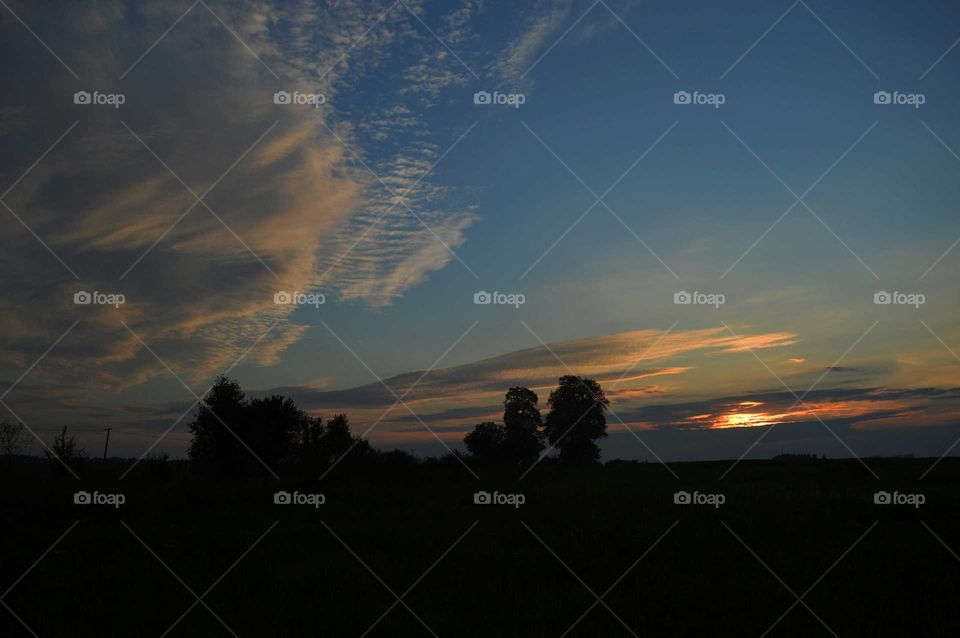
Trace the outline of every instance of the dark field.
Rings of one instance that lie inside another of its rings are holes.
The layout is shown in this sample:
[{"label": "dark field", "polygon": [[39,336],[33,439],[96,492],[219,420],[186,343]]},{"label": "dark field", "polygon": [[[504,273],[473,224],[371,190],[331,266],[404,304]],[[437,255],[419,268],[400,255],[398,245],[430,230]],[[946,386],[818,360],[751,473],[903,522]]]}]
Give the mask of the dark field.
[{"label": "dark field", "polygon": [[[867,460],[879,482],[857,461],[743,461],[723,481],[717,481],[730,462],[673,464],[678,480],[659,464],[622,464],[580,469],[543,464],[518,483],[517,472],[478,467],[479,483],[457,464],[337,468],[322,482],[208,482],[191,476],[184,465],[172,462],[158,475],[145,465],[118,482],[125,465],[85,465],[80,480],[52,479],[45,465],[21,467],[3,481],[2,502],[2,586],[6,591],[0,622],[2,636],[31,636],[14,614],[40,636],[240,636],[362,636],[560,636],[762,636],[939,636],[960,636],[960,615],[955,611],[960,582],[960,460],[946,459],[920,481],[933,459]],[[72,503],[78,489],[126,495],[121,508]],[[323,506],[273,504],[277,489],[325,494]],[[475,490],[525,494],[523,506],[473,504]],[[724,494],[723,506],[673,504],[676,490]],[[926,496],[923,506],[873,504],[877,490]],[[69,532],[18,581],[68,528]]]}]

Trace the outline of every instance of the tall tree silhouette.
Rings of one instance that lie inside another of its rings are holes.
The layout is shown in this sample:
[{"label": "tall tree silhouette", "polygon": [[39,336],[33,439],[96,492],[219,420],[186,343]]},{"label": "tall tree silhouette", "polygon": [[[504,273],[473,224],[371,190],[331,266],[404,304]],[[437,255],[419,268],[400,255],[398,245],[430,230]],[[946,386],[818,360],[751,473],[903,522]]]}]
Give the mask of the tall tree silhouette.
[{"label": "tall tree silhouette", "polygon": [[597,381],[569,375],[559,378],[559,387],[550,394],[548,401],[550,411],[546,418],[545,432],[551,444],[558,447],[561,461],[573,463],[591,463],[599,459],[600,451],[594,440],[606,436],[606,421],[605,412],[609,402]]},{"label": "tall tree silhouette", "polygon": [[243,424],[245,396],[237,381],[220,375],[200,404],[198,414],[189,427],[193,436],[188,452],[189,458],[201,469],[234,474],[240,471],[240,453],[246,453],[237,439],[243,429]]},{"label": "tall tree silhouette", "polygon": [[484,422],[475,426],[474,430],[464,437],[464,441],[470,453],[478,462],[487,463],[528,464],[534,462],[543,448],[541,427],[542,421],[536,393],[525,387],[512,387],[507,391],[504,401],[504,423]]},{"label": "tall tree silhouette", "polygon": [[346,414],[338,414],[329,420],[319,440],[319,447],[322,458],[326,463],[335,462],[349,453],[349,458],[353,459],[368,455],[373,452],[369,442],[362,438],[354,436],[350,429],[348,418]]},{"label": "tall tree silhouette", "polygon": [[300,452],[299,457],[299,461],[303,464],[308,466],[313,465],[321,461],[323,456],[322,445],[323,438],[326,428],[321,417],[308,417],[300,423],[300,431],[296,441]]},{"label": "tall tree silhouette", "polygon": [[538,395],[526,387],[512,387],[507,391],[504,402],[504,439],[503,443],[505,460],[514,464],[525,465],[532,463],[536,460],[543,448],[541,428],[543,424],[538,405]]},{"label": "tall tree silhouette", "polygon": [[[275,468],[294,454],[295,437],[302,428],[302,424],[308,417],[303,411],[299,410],[292,400],[278,395],[273,395],[265,398],[250,400],[246,406],[242,422],[243,430],[240,434],[249,447],[271,468]],[[246,455],[241,458],[250,465],[258,462],[245,449]]]}]

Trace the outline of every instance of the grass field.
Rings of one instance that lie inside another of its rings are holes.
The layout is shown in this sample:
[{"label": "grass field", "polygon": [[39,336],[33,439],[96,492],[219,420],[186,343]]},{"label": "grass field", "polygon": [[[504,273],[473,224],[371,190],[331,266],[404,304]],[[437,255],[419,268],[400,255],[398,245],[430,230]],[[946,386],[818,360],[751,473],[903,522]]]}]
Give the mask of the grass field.
[{"label": "grass field", "polygon": [[[857,461],[744,461],[720,482],[729,462],[673,464],[678,480],[659,464],[620,464],[577,469],[543,463],[520,482],[514,470],[478,468],[479,482],[457,464],[335,469],[324,481],[201,482],[176,462],[164,478],[141,468],[118,482],[125,465],[86,465],[81,480],[52,478],[44,466],[20,468],[2,484],[2,568],[5,609],[0,609],[3,636],[147,636],[287,636],[471,636],[762,636],[927,636],[959,636],[960,548],[960,459],[946,459],[920,481],[933,459],[867,460],[878,481]],[[123,506],[74,505],[73,494],[78,490],[125,494]],[[522,506],[473,504],[477,490],[524,494]],[[325,494],[321,506],[273,504],[275,491]],[[877,490],[925,495],[922,506],[873,504]],[[722,506],[674,504],[677,490],[725,496]],[[32,566],[68,528],[69,532],[30,570]]]}]

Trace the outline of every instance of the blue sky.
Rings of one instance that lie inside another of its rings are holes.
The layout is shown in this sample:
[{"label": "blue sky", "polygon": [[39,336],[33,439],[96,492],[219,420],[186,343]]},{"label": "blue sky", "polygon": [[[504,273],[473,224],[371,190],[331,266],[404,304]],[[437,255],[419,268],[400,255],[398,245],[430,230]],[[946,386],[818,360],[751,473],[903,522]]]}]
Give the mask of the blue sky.
[{"label": "blue sky", "polygon": [[[427,424],[410,423],[410,411],[395,406],[369,434],[374,443],[434,453],[457,444],[472,423],[496,416],[499,395],[512,384],[536,386],[545,402],[550,379],[574,371],[612,384],[641,370],[614,399],[607,456],[651,457],[627,432],[646,432],[663,458],[737,457],[763,426],[779,425],[760,457],[786,449],[836,454],[943,453],[956,438],[957,266],[960,124],[957,117],[960,9],[950,3],[911,4],[547,2],[478,2],[181,4],[144,8],[121,2],[43,10],[13,2],[3,21],[2,163],[5,249],[0,297],[6,324],[0,362],[9,411],[40,430],[70,421],[83,429],[108,420],[118,424],[118,453],[139,454],[184,413],[193,399],[179,380],[199,394],[226,368],[254,393],[281,389],[318,414],[346,409],[362,432],[394,402],[369,388],[382,379],[399,393],[434,365],[410,395],[410,408]],[[120,308],[76,306],[71,300],[77,290],[121,291],[128,301]],[[323,293],[326,302],[317,308],[274,305],[277,290]],[[783,383],[801,393],[833,365],[817,386],[816,403],[791,414]],[[72,94],[83,90],[125,95],[122,107],[74,104]],[[523,306],[474,305],[476,291],[522,293]],[[322,107],[273,103],[275,91],[323,94]],[[723,294],[721,307],[674,304],[678,291]],[[477,90],[523,95],[522,106],[474,104]],[[922,306],[874,304],[877,291],[925,295]],[[723,96],[722,106],[674,103],[676,92]],[[876,92],[923,96],[923,105],[875,104]],[[176,454],[184,448],[183,420],[157,445]],[[828,435],[817,419],[836,425],[841,436]],[[711,417],[690,422],[692,404]]]}]

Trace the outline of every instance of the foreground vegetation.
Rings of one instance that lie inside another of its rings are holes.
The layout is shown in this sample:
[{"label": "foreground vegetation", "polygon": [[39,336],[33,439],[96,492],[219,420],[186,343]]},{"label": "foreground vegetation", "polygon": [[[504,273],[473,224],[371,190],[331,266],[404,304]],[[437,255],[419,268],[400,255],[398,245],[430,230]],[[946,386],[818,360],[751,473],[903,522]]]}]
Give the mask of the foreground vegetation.
[{"label": "foreground vegetation", "polygon": [[[120,481],[129,463],[87,462],[80,482],[68,476],[54,478],[44,463],[17,464],[4,480],[0,503],[3,583],[8,588],[77,520],[77,524],[2,600],[39,636],[162,635],[196,600],[178,578],[208,605],[196,604],[167,636],[230,636],[210,610],[239,636],[361,636],[389,607],[412,586],[402,600],[438,636],[561,636],[596,600],[589,589],[609,607],[597,604],[566,636],[762,635],[796,600],[781,580],[802,599],[838,635],[956,636],[960,625],[954,606],[960,586],[960,562],[950,552],[960,550],[960,459],[946,459],[920,482],[932,459],[870,460],[879,482],[856,461],[805,459],[744,462],[719,482],[730,462],[672,464],[679,481],[661,465],[630,462],[581,467],[544,461],[520,482],[514,467],[478,466],[479,482],[456,462],[415,462],[407,457],[384,455],[377,462],[344,465],[324,478],[225,478],[197,472],[186,462],[144,462]],[[368,636],[430,636],[430,631],[402,604],[395,605]],[[796,604],[768,635],[814,636],[830,634],[803,604]],[[874,505],[876,490],[925,494],[922,507]],[[125,494],[123,506],[74,505],[77,491]],[[678,490],[726,496],[721,507],[674,504]],[[525,495],[523,505],[476,505],[474,495],[479,491]],[[323,505],[276,505],[277,491],[324,494]],[[14,617],[1,608],[0,636],[30,636]]]},{"label": "foreground vegetation", "polygon": [[[423,460],[404,453],[379,451],[352,433],[346,414],[325,420],[306,414],[285,397],[247,398],[235,381],[220,378],[193,421],[189,462],[154,454],[142,459],[90,460],[65,428],[50,444],[46,459],[22,456],[24,428],[6,423],[0,429],[0,448],[6,456],[0,498],[0,573],[7,593],[0,597],[0,636],[377,636],[631,636],[774,635],[960,635],[955,603],[960,586],[960,459],[945,459],[923,478],[933,459],[870,459],[879,481],[856,460],[828,460],[811,455],[783,455],[771,461],[744,461],[722,479],[731,462],[652,464],[614,461],[600,465],[595,441],[606,434],[606,399],[598,383],[572,376],[561,378],[542,418],[536,393],[519,386],[506,391],[503,422],[480,423],[464,438],[470,456]],[[536,463],[548,444],[557,454]]]}]

